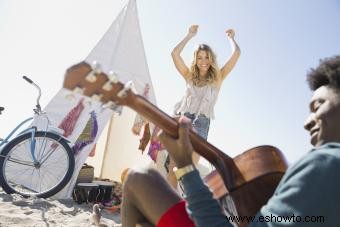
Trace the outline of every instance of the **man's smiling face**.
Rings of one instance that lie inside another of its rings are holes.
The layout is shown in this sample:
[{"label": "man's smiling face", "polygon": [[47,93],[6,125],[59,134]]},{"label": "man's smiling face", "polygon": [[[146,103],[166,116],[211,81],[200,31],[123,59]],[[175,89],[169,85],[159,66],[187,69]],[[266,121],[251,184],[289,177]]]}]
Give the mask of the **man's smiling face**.
[{"label": "man's smiling face", "polygon": [[340,142],[340,91],[326,86],[322,86],[315,90],[312,98],[310,104],[310,110],[311,112],[306,121],[304,125],[305,129],[309,131],[311,136],[311,144],[315,146],[319,146],[325,143],[330,142]]}]

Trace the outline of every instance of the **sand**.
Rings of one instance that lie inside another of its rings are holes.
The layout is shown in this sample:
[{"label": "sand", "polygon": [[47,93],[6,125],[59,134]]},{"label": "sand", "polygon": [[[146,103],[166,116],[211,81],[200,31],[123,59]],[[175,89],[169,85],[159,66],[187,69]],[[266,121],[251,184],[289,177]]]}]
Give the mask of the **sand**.
[{"label": "sand", "polygon": [[[82,226],[95,226],[92,221],[91,215],[92,211],[92,204],[85,204],[87,203],[79,204],[75,203],[72,199],[66,200],[58,200],[34,198],[24,198],[16,194],[8,195],[0,188],[0,227],[5,227],[9,226],[14,227],[36,227],[69,226],[79,227]],[[119,214],[112,214],[102,209],[101,216],[102,214],[101,223],[111,226],[118,226],[114,223],[120,223],[120,218]]]}]

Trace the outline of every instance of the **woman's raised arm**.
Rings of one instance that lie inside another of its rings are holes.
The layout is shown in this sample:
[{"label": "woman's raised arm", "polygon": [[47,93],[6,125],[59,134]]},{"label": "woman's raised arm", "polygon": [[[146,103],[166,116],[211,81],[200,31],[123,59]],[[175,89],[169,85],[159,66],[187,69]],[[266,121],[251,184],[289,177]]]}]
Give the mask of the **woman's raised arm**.
[{"label": "woman's raised arm", "polygon": [[222,80],[224,80],[234,67],[237,62],[241,52],[239,47],[236,42],[234,38],[235,34],[234,30],[230,29],[229,28],[226,32],[228,38],[231,44],[232,48],[232,54],[225,64],[221,69],[221,74]]},{"label": "woman's raised arm", "polygon": [[189,29],[188,33],[181,42],[176,45],[171,54],[173,61],[176,67],[176,68],[179,72],[184,78],[186,80],[190,79],[189,78],[189,74],[188,76],[189,70],[188,66],[184,63],[184,61],[181,56],[181,53],[183,49],[190,39],[196,35],[198,29],[198,25],[192,25]]}]

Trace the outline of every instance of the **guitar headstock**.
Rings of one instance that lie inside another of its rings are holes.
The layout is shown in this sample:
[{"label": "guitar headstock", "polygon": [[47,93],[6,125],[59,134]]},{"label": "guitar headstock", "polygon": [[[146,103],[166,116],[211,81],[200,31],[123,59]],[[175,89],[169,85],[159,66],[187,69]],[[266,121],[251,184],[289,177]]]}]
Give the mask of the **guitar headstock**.
[{"label": "guitar headstock", "polygon": [[130,82],[124,84],[118,81],[117,77],[113,74],[108,75],[101,71],[99,66],[96,62],[91,66],[85,62],[81,62],[67,69],[64,80],[63,87],[81,94],[92,98],[97,101],[108,103],[112,102],[118,105],[126,105],[129,101],[129,94],[133,94],[131,90],[132,83]]}]

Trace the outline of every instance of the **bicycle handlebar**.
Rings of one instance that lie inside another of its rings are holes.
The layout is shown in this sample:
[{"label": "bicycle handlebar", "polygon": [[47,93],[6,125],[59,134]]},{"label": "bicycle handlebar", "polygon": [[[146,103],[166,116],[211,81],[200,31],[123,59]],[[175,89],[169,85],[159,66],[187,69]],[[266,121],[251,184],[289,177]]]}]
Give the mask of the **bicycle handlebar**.
[{"label": "bicycle handlebar", "polygon": [[36,84],[29,78],[25,76],[23,76],[23,79],[27,81],[29,83],[33,85],[38,90],[38,94],[36,107],[38,109],[34,109],[34,112],[38,114],[42,112],[41,108],[40,103],[41,91],[40,87]]},{"label": "bicycle handlebar", "polygon": [[31,79],[25,76],[23,76],[23,80],[24,78],[27,82],[32,84],[33,83],[34,83]]}]

